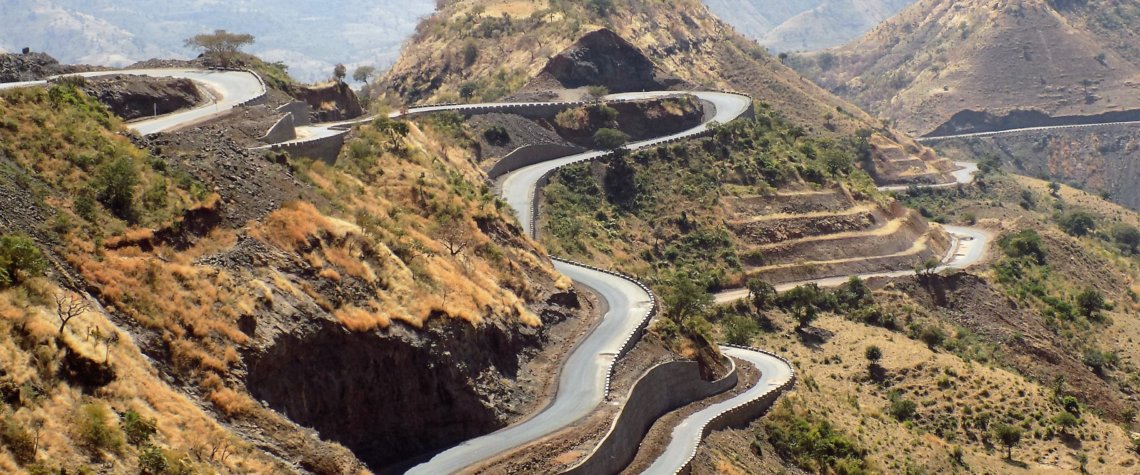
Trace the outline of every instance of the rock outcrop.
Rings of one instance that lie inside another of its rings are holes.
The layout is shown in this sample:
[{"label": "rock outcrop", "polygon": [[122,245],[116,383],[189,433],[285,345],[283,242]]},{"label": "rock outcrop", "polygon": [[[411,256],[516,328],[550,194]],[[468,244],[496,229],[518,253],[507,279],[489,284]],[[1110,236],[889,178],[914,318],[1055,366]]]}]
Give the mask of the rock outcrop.
[{"label": "rock outcrop", "polygon": [[681,80],[666,74],[636,47],[611,30],[603,28],[585,35],[573,45],[551,59],[533,84],[555,82],[564,88],[571,89],[595,85],[606,86],[613,92],[628,92],[648,90],[666,90],[682,84]]},{"label": "rock outcrop", "polygon": [[125,74],[87,79],[84,91],[104,104],[116,115],[128,120],[161,115],[192,107],[202,102],[203,98],[193,81],[187,79],[142,77]]},{"label": "rock outcrop", "polygon": [[357,118],[365,113],[357,96],[347,84],[342,82],[335,82],[330,84],[309,86],[296,86],[287,92],[298,100],[306,102],[310,108],[310,114],[312,122],[330,122]]}]

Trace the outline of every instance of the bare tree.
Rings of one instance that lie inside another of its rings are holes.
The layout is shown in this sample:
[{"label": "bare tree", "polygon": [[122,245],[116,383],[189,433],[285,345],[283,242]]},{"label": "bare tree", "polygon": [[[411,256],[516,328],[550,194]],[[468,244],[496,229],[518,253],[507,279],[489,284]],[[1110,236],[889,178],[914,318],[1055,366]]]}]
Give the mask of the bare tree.
[{"label": "bare tree", "polygon": [[202,50],[206,57],[222,67],[229,67],[234,65],[240,53],[241,48],[254,43],[254,37],[249,34],[230,33],[225,30],[218,29],[213,33],[196,35],[184,41],[186,47]]},{"label": "bare tree", "polygon": [[442,242],[447,250],[453,257],[458,255],[473,244],[474,238],[470,229],[465,223],[458,220],[447,223],[443,223],[438,230],[435,237]]},{"label": "bare tree", "polygon": [[69,322],[75,318],[80,316],[91,310],[91,307],[86,300],[77,294],[69,292],[63,292],[55,295],[55,300],[57,307],[57,315],[61,322],[59,329],[59,337],[62,337],[65,329]]}]

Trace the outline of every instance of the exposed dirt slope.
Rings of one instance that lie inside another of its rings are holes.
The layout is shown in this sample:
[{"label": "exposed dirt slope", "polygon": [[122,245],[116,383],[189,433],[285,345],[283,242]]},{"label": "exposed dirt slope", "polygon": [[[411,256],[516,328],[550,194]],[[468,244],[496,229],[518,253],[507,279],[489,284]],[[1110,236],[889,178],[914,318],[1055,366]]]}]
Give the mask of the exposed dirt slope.
[{"label": "exposed dirt slope", "polygon": [[[1085,115],[1140,107],[1137,90],[1140,85],[1140,69],[1136,64],[1136,56],[1127,45],[1137,13],[1134,4],[1115,11],[1112,1],[1071,2],[970,0],[955,2],[924,0],[911,6],[856,41],[835,50],[794,61],[803,73],[815,78],[828,89],[849,98],[881,116],[896,121],[901,129],[918,135],[930,132],[958,112],[966,109],[1003,114],[1015,109],[1037,109],[1051,115]],[[1056,5],[1087,3],[1087,7],[1068,10]],[[1120,22],[1110,27],[1103,24],[1109,16]]]}]

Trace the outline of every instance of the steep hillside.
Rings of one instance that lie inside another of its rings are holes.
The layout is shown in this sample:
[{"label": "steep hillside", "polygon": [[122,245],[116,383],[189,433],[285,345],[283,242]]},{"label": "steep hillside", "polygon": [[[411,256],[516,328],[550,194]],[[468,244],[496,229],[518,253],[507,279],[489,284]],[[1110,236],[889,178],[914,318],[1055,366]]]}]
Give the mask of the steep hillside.
[{"label": "steep hillside", "polygon": [[1129,47],[1136,7],[1109,1],[1091,1],[1086,8],[1067,9],[1045,0],[939,2],[930,0],[918,2],[856,41],[835,50],[792,60],[798,69],[830,89],[897,123],[901,129],[917,134],[927,134],[962,110],[984,111],[999,115],[1022,109],[1040,110],[1050,115],[1083,115],[1140,108],[1140,70]]},{"label": "steep hillside", "polygon": [[[853,134],[874,135],[871,168],[905,179],[945,181],[941,175],[949,165],[906,137],[884,128],[867,114],[810,83],[713,16],[702,4],[691,0],[664,3],[629,0],[613,2],[607,7],[589,7],[567,2],[510,2],[486,0],[451,1],[420,26],[398,62],[377,85],[378,92],[395,93],[408,102],[488,101],[510,96],[525,99],[567,97],[566,87],[576,87],[577,98],[588,92],[580,81],[545,82],[532,80],[561,62],[581,62],[603,72],[613,57],[627,58],[638,74],[595,75],[600,84],[616,91],[692,87],[739,90],[750,94],[808,134],[834,138]],[[623,41],[597,42],[610,31]],[[642,54],[650,61],[642,63],[634,61]],[[631,55],[623,44],[639,50]]]},{"label": "steep hillside", "polygon": [[793,465],[809,472],[858,473],[858,469],[887,473],[957,472],[976,473],[1095,473],[1132,472],[1140,461],[1130,434],[1136,430],[1135,368],[1140,355],[1135,314],[1140,215],[1065,186],[1052,192],[1045,182],[1003,174],[987,164],[977,185],[949,191],[912,190],[900,199],[933,220],[984,227],[999,236],[988,265],[963,272],[866,281],[853,280],[831,291],[806,286],[774,297],[757,284],[751,299],[714,311],[710,318],[720,339],[775,349],[791,358],[799,376],[797,387],[772,413],[743,430],[716,432],[700,451],[694,473],[779,473]]},{"label": "steep hillside", "polygon": [[[211,124],[146,139],[129,134],[107,110],[69,82],[48,88],[17,89],[0,94],[0,294],[6,364],[0,374],[7,438],[47,432],[39,453],[0,452],[3,470],[79,470],[109,458],[123,460],[119,474],[138,469],[150,455],[215,471],[354,473],[365,465],[376,468],[494,430],[544,402],[551,367],[593,311],[564,278],[555,273],[543,251],[523,235],[510,210],[493,197],[475,163],[470,130],[446,117],[394,127],[386,121],[356,130],[336,166],[251,153],[225,135],[232,125]],[[83,302],[78,317],[57,330],[57,295]],[[148,442],[132,435],[136,415],[154,420],[160,434]]]},{"label": "steep hillside", "polygon": [[795,0],[774,2],[755,0],[738,1],[720,0],[703,0],[712,12],[744,34],[755,39],[762,45],[775,52],[812,51],[839,46],[859,37],[906,6],[912,4],[915,0]]},{"label": "steep hillside", "polygon": [[1140,193],[1135,185],[1140,179],[1140,171],[1137,167],[1135,159],[1140,147],[1140,128],[1128,125],[1115,125],[1092,128],[1039,130],[1029,132],[981,137],[958,138],[939,141],[937,146],[943,155],[954,158],[973,157],[994,157],[1012,172],[1071,185],[1106,198],[1106,199],[1140,212]]}]

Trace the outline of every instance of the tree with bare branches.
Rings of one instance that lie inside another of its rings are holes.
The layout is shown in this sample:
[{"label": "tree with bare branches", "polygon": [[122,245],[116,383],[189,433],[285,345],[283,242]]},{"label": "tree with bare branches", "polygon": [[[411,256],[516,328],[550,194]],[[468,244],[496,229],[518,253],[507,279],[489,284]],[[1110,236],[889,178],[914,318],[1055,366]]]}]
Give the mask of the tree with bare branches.
[{"label": "tree with bare branches", "polygon": [[466,223],[458,220],[449,223],[445,223],[440,226],[435,236],[445,247],[452,257],[456,256],[460,254],[474,243],[474,237],[470,228]]},{"label": "tree with bare branches", "polygon": [[57,308],[57,315],[61,322],[59,329],[59,337],[62,337],[66,326],[74,319],[82,315],[91,310],[91,307],[87,301],[77,294],[70,292],[61,292],[55,296],[55,300]]}]

